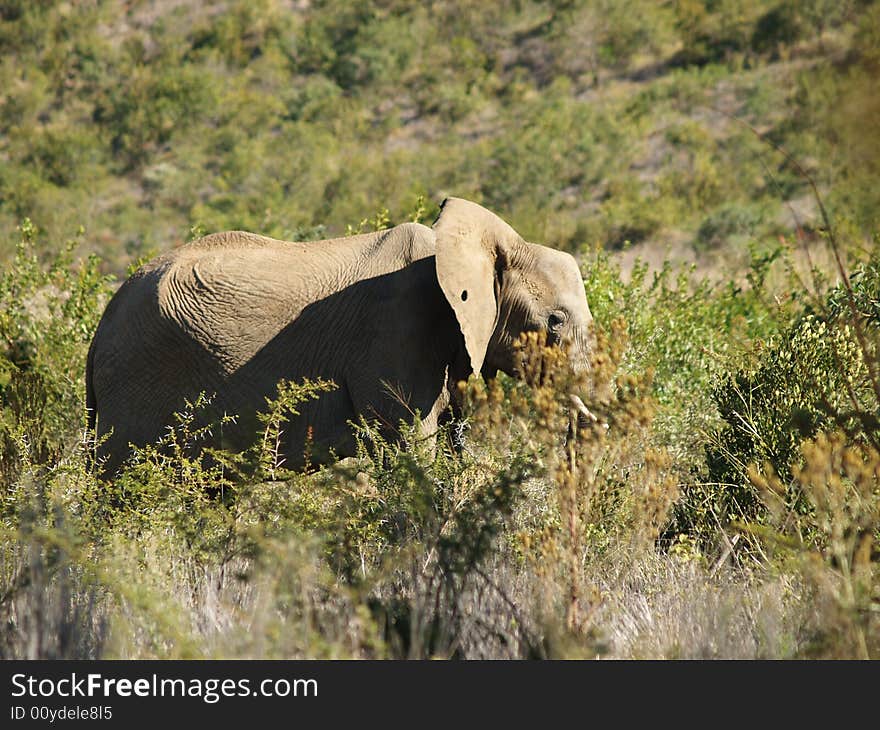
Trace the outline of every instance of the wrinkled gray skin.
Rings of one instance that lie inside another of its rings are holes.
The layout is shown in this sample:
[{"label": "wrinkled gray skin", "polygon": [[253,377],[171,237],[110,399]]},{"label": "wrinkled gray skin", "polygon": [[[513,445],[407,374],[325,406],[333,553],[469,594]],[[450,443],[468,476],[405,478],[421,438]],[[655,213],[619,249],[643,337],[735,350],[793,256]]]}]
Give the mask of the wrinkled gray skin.
[{"label": "wrinkled gray skin", "polygon": [[203,392],[214,396],[214,413],[239,414],[238,423],[224,426],[215,443],[240,450],[253,442],[257,424],[254,415],[274,393],[278,379],[326,378],[335,381],[337,389],[303,405],[301,416],[287,424],[283,447],[287,466],[301,465],[308,430],[313,440],[312,462],[326,461],[332,449],[339,458],[355,454],[350,422],[363,415],[378,422],[391,439],[401,419],[411,422],[417,410],[425,433],[432,433],[454,410],[455,384],[473,372],[517,374],[513,342],[524,330],[545,330],[553,342],[565,343],[575,363],[588,366],[592,320],[578,267],[571,255],[525,241],[500,218],[473,202],[449,197],[432,227],[409,223],[376,233],[308,243],[285,242],[239,231],[209,235],[155,259],[130,276],[108,304],[90,348],[86,377],[88,406],[99,435],[113,431],[102,447],[106,472],[114,472],[130,452],[130,444],[143,445],[160,439],[175,413]]}]

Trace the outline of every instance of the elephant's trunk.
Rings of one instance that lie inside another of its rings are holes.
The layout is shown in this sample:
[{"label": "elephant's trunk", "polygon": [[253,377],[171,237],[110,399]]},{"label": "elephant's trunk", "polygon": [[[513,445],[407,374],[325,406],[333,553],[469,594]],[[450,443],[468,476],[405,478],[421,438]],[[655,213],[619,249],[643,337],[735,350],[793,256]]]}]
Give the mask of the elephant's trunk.
[{"label": "elephant's trunk", "polygon": [[596,345],[595,338],[592,333],[592,326],[586,331],[577,331],[568,344],[568,353],[570,366],[575,374],[579,375],[589,373],[591,366],[591,361]]},{"label": "elephant's trunk", "polygon": [[[591,376],[592,362],[592,357],[595,350],[596,342],[591,325],[585,330],[579,330],[570,344],[569,355],[570,366],[576,376],[586,376],[586,388],[591,397],[595,394],[595,384]],[[598,418],[585,404],[581,396],[573,392],[568,395],[572,410],[577,418],[578,427],[583,428],[599,422]]]}]

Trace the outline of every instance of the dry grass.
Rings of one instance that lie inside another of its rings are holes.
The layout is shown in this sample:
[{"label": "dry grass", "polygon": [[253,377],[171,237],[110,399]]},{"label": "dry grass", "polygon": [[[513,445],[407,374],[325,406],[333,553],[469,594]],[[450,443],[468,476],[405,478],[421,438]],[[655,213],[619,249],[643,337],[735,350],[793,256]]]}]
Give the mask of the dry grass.
[{"label": "dry grass", "polygon": [[784,659],[798,656],[811,617],[808,603],[794,576],[771,577],[729,568],[711,574],[701,562],[653,553],[636,560],[623,553],[618,559],[594,566],[596,582],[605,598],[597,619],[603,627],[608,657],[628,659]]}]

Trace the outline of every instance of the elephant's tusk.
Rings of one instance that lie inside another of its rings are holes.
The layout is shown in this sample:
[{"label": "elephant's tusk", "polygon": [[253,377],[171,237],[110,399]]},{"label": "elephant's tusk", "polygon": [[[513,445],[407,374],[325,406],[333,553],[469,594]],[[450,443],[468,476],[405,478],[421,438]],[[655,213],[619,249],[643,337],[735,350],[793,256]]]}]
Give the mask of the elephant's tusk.
[{"label": "elephant's tusk", "polygon": [[598,418],[587,408],[580,397],[572,393],[569,396],[570,401],[576,412],[581,416],[594,423],[598,423]]}]

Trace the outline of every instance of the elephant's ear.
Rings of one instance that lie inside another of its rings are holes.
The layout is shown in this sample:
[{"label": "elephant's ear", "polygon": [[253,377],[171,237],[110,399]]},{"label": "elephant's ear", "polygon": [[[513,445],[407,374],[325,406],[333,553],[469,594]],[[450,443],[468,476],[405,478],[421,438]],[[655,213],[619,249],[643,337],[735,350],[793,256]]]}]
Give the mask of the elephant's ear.
[{"label": "elephant's ear", "polygon": [[447,198],[441,206],[440,214],[433,225],[436,239],[436,268],[438,280],[446,298],[454,311],[463,335],[473,372],[480,373],[496,322],[498,309],[495,294],[495,278],[499,263],[509,261],[513,250],[524,245],[523,239],[506,223],[497,216],[476,203],[457,198]]}]

